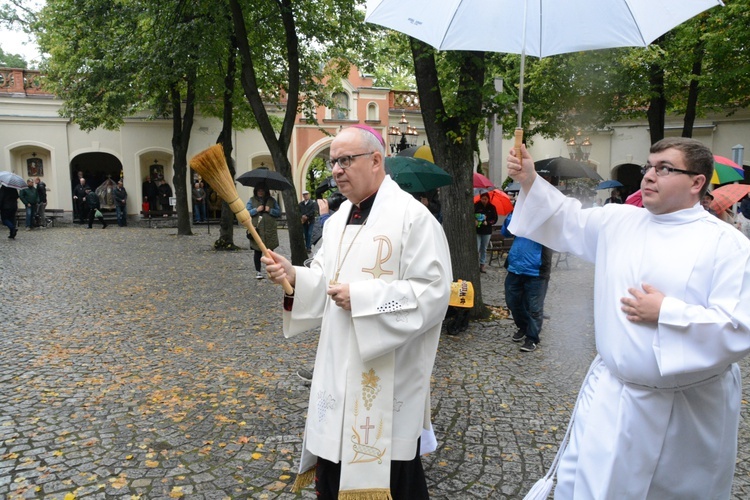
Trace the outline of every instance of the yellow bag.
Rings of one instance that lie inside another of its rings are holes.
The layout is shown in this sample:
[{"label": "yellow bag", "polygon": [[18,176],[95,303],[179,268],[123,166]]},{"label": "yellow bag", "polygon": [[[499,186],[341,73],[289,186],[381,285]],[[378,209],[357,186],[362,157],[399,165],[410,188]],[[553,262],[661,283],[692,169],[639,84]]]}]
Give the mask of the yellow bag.
[{"label": "yellow bag", "polygon": [[451,283],[451,293],[449,302],[449,306],[467,308],[472,308],[474,304],[474,292],[472,283],[468,281],[459,280],[456,282]]}]

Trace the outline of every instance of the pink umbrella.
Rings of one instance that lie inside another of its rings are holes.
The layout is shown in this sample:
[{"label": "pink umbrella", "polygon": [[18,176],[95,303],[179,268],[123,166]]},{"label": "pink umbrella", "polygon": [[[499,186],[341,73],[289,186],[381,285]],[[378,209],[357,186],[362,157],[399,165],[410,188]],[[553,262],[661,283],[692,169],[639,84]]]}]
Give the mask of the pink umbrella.
[{"label": "pink umbrella", "polygon": [[493,188],[494,186],[493,182],[485,176],[477,172],[473,173],[473,188]]},{"label": "pink umbrella", "polygon": [[641,190],[640,189],[635,192],[627,197],[624,203],[626,204],[630,204],[639,207],[643,207]]}]

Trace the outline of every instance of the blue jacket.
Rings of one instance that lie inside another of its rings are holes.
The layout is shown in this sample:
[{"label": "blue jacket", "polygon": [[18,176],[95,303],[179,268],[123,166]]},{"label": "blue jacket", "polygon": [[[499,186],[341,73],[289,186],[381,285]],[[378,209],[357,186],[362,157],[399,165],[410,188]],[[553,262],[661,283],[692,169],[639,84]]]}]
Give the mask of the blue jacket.
[{"label": "blue jacket", "polygon": [[[508,271],[518,275],[535,276],[546,278],[550,277],[552,254],[551,249],[529,239],[516,236],[514,240],[506,261],[505,266]],[[512,218],[512,213],[506,217],[501,229],[501,234],[506,237],[510,237],[514,235],[508,231],[508,226]]]}]

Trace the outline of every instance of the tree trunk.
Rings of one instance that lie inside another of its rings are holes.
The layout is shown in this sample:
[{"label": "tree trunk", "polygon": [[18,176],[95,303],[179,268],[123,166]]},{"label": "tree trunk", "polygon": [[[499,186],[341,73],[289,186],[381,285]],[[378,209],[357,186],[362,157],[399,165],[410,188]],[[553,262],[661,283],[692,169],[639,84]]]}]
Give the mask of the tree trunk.
[{"label": "tree trunk", "polygon": [[433,49],[420,41],[410,38],[419,98],[427,135],[435,161],[453,176],[453,183],[440,189],[444,218],[443,225],[450,248],[454,280],[461,279],[470,281],[474,285],[475,299],[472,318],[485,317],[488,313],[482,298],[473,204],[473,159],[472,134],[476,135],[481,109],[481,90],[485,72],[484,53],[462,53],[458,100],[464,104],[461,116],[447,116],[441,93]]},{"label": "tree trunk", "polygon": [[[241,82],[247,99],[252,109],[262,135],[272,157],[276,170],[291,182],[292,176],[292,167],[287,155],[295,123],[299,101],[300,77],[299,54],[299,46],[291,0],[279,0],[277,4],[284,24],[287,51],[288,75],[287,106],[280,134],[276,136],[258,88],[252,56],[248,42],[247,31],[241,7],[238,0],[229,0],[230,8],[241,61]],[[283,191],[283,197],[287,220],[291,253],[291,263],[302,266],[307,257],[297,197],[295,191]]]},{"label": "tree trunk", "polygon": [[174,160],[173,165],[174,174],[173,179],[174,193],[177,203],[176,207],[178,226],[178,235],[192,235],[189,211],[187,201],[186,179],[187,173],[187,154],[194,117],[195,99],[195,73],[189,73],[187,77],[187,89],[184,115],[182,111],[182,101],[179,89],[179,82],[175,82],[170,89],[170,93],[172,108],[173,129],[172,144]]},{"label": "tree trunk", "polygon": [[[229,38],[229,51],[227,61],[227,69],[224,80],[223,107],[223,125],[220,137],[223,150],[232,179],[236,177],[236,169],[232,156],[233,146],[232,138],[233,128],[233,99],[235,87],[236,69],[236,51],[237,44],[235,36],[231,34]],[[228,249],[235,248],[233,237],[234,233],[234,215],[226,201],[222,201],[221,218],[220,223],[219,238],[213,247]]]},{"label": "tree trunk", "polygon": [[694,60],[691,73],[691,78],[689,86],[687,104],[684,119],[682,137],[692,137],[694,124],[697,114],[697,105],[700,89],[700,77],[702,73],[702,64],[705,53],[705,42],[699,39],[693,51],[695,59]]},{"label": "tree trunk", "polygon": [[647,114],[649,126],[651,145],[664,138],[665,121],[667,101],[665,96],[664,79],[664,70],[661,65],[656,63],[651,65],[649,73],[649,78],[652,94]]}]

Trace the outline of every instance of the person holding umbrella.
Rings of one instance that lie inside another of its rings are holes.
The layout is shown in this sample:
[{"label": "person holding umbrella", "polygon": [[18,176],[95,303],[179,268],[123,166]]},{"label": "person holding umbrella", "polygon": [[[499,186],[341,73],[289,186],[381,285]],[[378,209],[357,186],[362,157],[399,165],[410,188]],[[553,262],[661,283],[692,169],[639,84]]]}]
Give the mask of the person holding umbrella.
[{"label": "person holding umbrella", "polygon": [[[266,184],[260,183],[255,186],[253,197],[247,202],[246,207],[252,218],[253,225],[268,249],[273,250],[279,246],[279,240],[277,230],[277,220],[281,213],[280,207],[274,198],[270,196]],[[264,277],[261,271],[261,261],[262,251],[250,234],[251,233],[247,233],[251,248],[254,252],[254,263],[256,271],[256,279],[260,280]]]},{"label": "person holding umbrella", "polygon": [[9,230],[9,234],[8,238],[14,239],[17,233],[17,228],[15,223],[17,208],[17,202],[19,198],[18,189],[4,185],[0,185],[0,217],[3,225],[7,226]]},{"label": "person holding umbrella", "polygon": [[494,205],[490,203],[489,193],[485,192],[480,195],[479,201],[474,204],[474,212],[476,223],[477,245],[479,256],[480,272],[486,273],[486,263],[487,247],[489,243],[493,229],[493,225],[497,223],[498,219],[497,211]]},{"label": "person holding umbrella", "polygon": [[[523,162],[511,154],[507,158],[509,175],[522,185],[509,230],[559,251],[572,253],[596,264],[594,317],[597,354],[585,378],[557,459],[557,498],[678,498],[713,499],[730,497],[736,459],[742,387],[738,361],[750,352],[750,242],[733,228],[712,216],[699,204],[713,174],[713,154],[698,140],[674,137],[653,143],[642,173],[641,191],[644,210],[630,205],[609,204],[602,208],[582,209],[578,200],[566,197],[536,174],[529,151],[522,147]],[[556,467],[538,484],[549,488]]]}]

